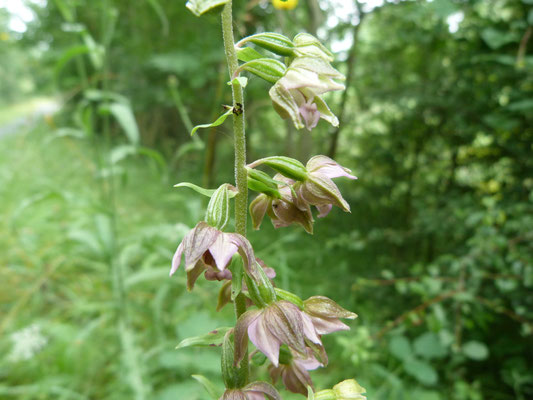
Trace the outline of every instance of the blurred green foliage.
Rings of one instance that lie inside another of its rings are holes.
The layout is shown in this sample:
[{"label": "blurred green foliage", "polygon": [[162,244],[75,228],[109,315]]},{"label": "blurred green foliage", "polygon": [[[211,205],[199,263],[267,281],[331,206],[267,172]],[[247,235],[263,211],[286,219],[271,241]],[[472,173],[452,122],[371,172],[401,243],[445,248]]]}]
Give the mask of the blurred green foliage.
[{"label": "blurred green foliage", "polygon": [[[348,76],[346,96],[333,96],[327,101],[343,121],[339,132],[322,125],[311,133],[295,131],[271,109],[265,83],[252,78],[246,90],[249,160],[281,153],[306,161],[310,154],[336,152],[336,159],[360,177],[356,183],[338,182],[353,211],[349,216],[335,209],[328,218],[316,222],[314,239],[295,227],[276,231],[267,224],[249,235],[259,257],[277,270],[279,285],[302,296],[326,295],[359,314],[350,331],[324,338],[332,364],[312,374],[318,388],[330,387],[342,379],[355,378],[367,389],[369,399],[471,400],[486,399],[527,399],[533,397],[533,109],[532,2],[528,0],[448,0],[391,2],[375,8],[354,1],[353,14],[341,12],[337,1],[303,1],[292,11],[274,10],[268,1],[234,0],[237,36],[276,29],[290,36],[302,30],[317,34],[337,52],[337,67]],[[180,180],[211,186],[233,180],[231,138],[228,125],[197,132],[197,139],[190,139],[190,125],[214,121],[230,101],[218,16],[193,17],[180,1],[164,0],[129,1],[125,0],[48,0],[45,7],[31,3],[37,17],[23,34],[9,31],[7,11],[0,9],[0,213],[0,399],[203,399],[207,396],[190,374],[201,373],[221,385],[218,349],[173,349],[182,339],[234,324],[230,308],[214,312],[218,284],[200,281],[191,294],[186,292],[183,271],[169,280],[170,259],[175,246],[202,215],[207,201],[188,189],[171,189]],[[62,111],[31,130],[21,125],[16,134],[4,134],[7,119],[29,94],[51,95],[61,93]],[[257,373],[266,377],[265,365]]]}]

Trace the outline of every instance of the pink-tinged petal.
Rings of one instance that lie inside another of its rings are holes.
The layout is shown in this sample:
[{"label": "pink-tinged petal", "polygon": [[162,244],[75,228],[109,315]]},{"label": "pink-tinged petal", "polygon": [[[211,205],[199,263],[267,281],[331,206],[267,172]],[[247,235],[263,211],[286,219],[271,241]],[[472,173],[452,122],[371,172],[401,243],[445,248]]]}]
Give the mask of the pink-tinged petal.
[{"label": "pink-tinged petal", "polygon": [[[252,393],[256,395],[262,395],[262,396],[266,395],[269,399],[274,400],[281,400],[281,397],[277,390],[270,384],[266,382],[261,382],[260,381],[251,383],[242,389],[247,393]],[[258,399],[265,397],[256,397]],[[255,399],[254,397],[249,399]]]},{"label": "pink-tinged petal", "polygon": [[349,330],[350,327],[341,322],[339,319],[331,319],[321,318],[310,316],[316,331],[320,335],[329,334],[338,331],[345,330]]},{"label": "pink-tinged petal", "polygon": [[258,230],[264,218],[266,212],[271,203],[271,199],[264,194],[261,194],[255,198],[251,203],[249,209],[254,229]]},{"label": "pink-tinged petal", "polygon": [[312,129],[316,127],[320,118],[320,114],[317,109],[317,105],[313,103],[309,104],[310,103],[305,103],[299,107],[299,111],[304,121],[307,130],[311,131]]},{"label": "pink-tinged petal", "polygon": [[313,343],[322,345],[322,343],[318,335],[312,320],[309,316],[303,313],[302,314],[303,332],[305,337],[313,342]]},{"label": "pink-tinged petal", "polygon": [[181,258],[183,251],[183,242],[181,242],[178,247],[173,257],[172,262],[172,266],[170,271],[169,276],[171,276],[176,272],[179,267],[181,263]]},{"label": "pink-tinged petal", "polygon": [[344,199],[335,183],[328,177],[318,174],[311,174],[306,182],[299,187],[299,195],[309,204],[320,206],[328,204],[332,204],[337,206],[347,212],[350,212],[350,206]]},{"label": "pink-tinged petal", "polygon": [[264,394],[257,392],[249,392],[251,391],[247,392],[246,393],[247,400],[265,400],[265,398]]},{"label": "pink-tinged petal", "polygon": [[256,260],[252,246],[250,242],[244,236],[235,233],[231,233],[227,234],[231,238],[231,242],[238,247],[238,251],[243,260],[244,267],[247,273],[254,278],[259,279],[259,276],[257,272]]},{"label": "pink-tinged petal", "polygon": [[273,279],[276,277],[276,272],[273,268],[269,267],[264,267],[263,269],[267,277],[272,280]]},{"label": "pink-tinged petal", "polygon": [[213,244],[222,232],[210,226],[206,223],[202,221],[197,224],[195,228],[190,231],[185,237],[182,243],[185,255],[186,269],[193,268],[196,263],[202,256]]},{"label": "pink-tinged petal", "polygon": [[324,205],[316,206],[319,212],[318,218],[323,218],[327,216],[331,210],[332,208],[332,204],[328,204]]},{"label": "pink-tinged petal", "polygon": [[254,320],[248,327],[248,335],[250,340],[275,366],[279,366],[279,351],[281,343],[276,336],[272,335],[265,322],[264,315]]},{"label": "pink-tinged petal", "polygon": [[292,361],[296,364],[297,364],[306,370],[314,370],[318,368],[323,366],[313,355],[311,349],[307,352],[309,353],[309,357],[305,359],[302,359],[296,358]]},{"label": "pink-tinged petal", "polygon": [[230,234],[225,233],[221,233],[216,239],[213,244],[209,247],[209,251],[213,258],[216,266],[218,270],[223,271],[229,263],[232,257],[238,250],[238,246],[234,243]]},{"label": "pink-tinged petal", "polygon": [[306,164],[306,169],[311,173],[319,173],[328,177],[329,178],[334,178],[343,176],[352,179],[356,179],[358,178],[350,174],[352,172],[348,169],[343,167],[332,159],[326,156],[322,155],[312,157]]},{"label": "pink-tinged petal", "polygon": [[269,306],[265,311],[263,319],[266,321],[266,325],[273,336],[277,338],[282,343],[287,344],[291,349],[304,356],[306,355],[302,318],[303,312],[294,304],[284,300],[281,300]]},{"label": "pink-tinged petal", "polygon": [[261,311],[257,310],[249,310],[240,316],[235,327],[234,334],[234,342],[235,346],[234,361],[235,365],[238,365],[243,358],[246,352],[248,344],[248,332],[250,324],[254,322],[261,315]]}]

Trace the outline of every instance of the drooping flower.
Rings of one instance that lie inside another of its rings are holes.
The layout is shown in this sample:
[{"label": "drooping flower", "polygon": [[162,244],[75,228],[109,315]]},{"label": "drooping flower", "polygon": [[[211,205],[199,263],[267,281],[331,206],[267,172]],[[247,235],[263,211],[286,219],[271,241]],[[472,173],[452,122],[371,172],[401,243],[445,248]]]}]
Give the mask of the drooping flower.
[{"label": "drooping flower", "polygon": [[218,276],[222,279],[227,275],[226,269],[235,253],[239,253],[243,259],[245,268],[250,275],[255,276],[256,264],[255,258],[252,247],[248,240],[243,236],[239,234],[222,232],[202,221],[200,222],[187,234],[179,245],[173,257],[170,277],[175,273],[181,263],[182,254],[185,254],[185,269],[187,273],[187,286],[190,291],[200,274],[205,271],[212,271],[208,275],[210,278]]},{"label": "drooping flower", "polygon": [[309,385],[312,389],[314,386],[308,371],[313,370],[323,365],[315,358],[310,349],[308,349],[308,358],[302,358],[297,354],[293,354],[288,350],[282,347],[280,351],[280,356],[279,365],[276,367],[272,365],[269,366],[269,373],[273,382],[275,383],[281,378],[284,385],[288,390],[294,393],[300,393],[306,395],[308,392],[307,388]]},{"label": "drooping flower", "polygon": [[235,328],[235,362],[239,363],[244,356],[247,346],[247,338],[277,367],[279,363],[279,351],[282,344],[286,345],[297,354],[303,358],[307,357],[307,347],[323,349],[322,343],[315,330],[311,319],[294,304],[283,299],[270,304],[261,310],[250,310],[241,315]]},{"label": "drooping flower", "polygon": [[308,131],[316,127],[320,117],[334,126],[338,126],[339,120],[331,111],[320,95],[330,91],[345,90],[344,85],[338,83],[334,80],[344,80],[345,76],[331,66],[332,55],[314,36],[307,34],[299,34],[293,40],[295,57],[283,75],[269,91],[275,110],[284,118],[291,118],[295,127],[299,130],[305,126]]},{"label": "drooping flower", "polygon": [[265,382],[254,382],[249,384],[243,388],[239,389],[227,389],[219,400],[263,400],[267,399],[274,400],[281,400],[281,397],[275,388],[271,385]]},{"label": "drooping flower", "polygon": [[296,183],[294,187],[297,194],[296,203],[299,208],[311,205],[316,206],[319,211],[319,218],[326,216],[334,204],[348,213],[350,210],[350,206],[343,198],[338,188],[332,179],[343,176],[352,179],[357,179],[349,169],[345,168],[327,156],[319,155],[313,157],[307,162],[306,167],[308,174],[305,181]]},{"label": "drooping flower", "polygon": [[309,316],[317,333],[321,335],[327,334],[341,330],[350,330],[348,326],[341,322],[339,318],[353,319],[357,318],[358,315],[345,309],[338,305],[335,301],[323,296],[314,296],[304,301],[304,313]]},{"label": "drooping flower", "polygon": [[275,228],[285,227],[294,223],[300,225],[309,233],[313,233],[313,217],[309,205],[304,204],[296,206],[290,186],[296,182],[279,174],[277,174],[274,179],[285,184],[277,185],[281,198],[277,198],[271,197],[265,194],[261,194],[254,199],[250,205],[250,212],[254,228],[258,230],[266,213],[269,216]]}]

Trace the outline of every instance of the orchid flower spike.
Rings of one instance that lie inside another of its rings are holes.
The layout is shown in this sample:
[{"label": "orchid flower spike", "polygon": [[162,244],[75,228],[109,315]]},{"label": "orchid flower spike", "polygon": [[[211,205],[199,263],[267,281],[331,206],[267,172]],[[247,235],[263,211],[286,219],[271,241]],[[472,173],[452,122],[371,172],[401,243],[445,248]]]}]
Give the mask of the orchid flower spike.
[{"label": "orchid flower spike", "polygon": [[243,259],[246,272],[252,276],[256,276],[256,262],[253,250],[249,241],[243,236],[239,234],[222,232],[202,221],[200,222],[187,234],[179,245],[173,257],[170,277],[174,274],[181,264],[182,253],[185,255],[185,269],[187,273],[187,286],[190,291],[193,287],[195,282],[201,273],[205,271],[212,271],[207,274],[207,278],[210,279],[217,277],[221,279],[227,278],[227,272],[225,272],[234,254],[239,253]]},{"label": "orchid flower spike", "polygon": [[281,345],[284,344],[303,358],[307,358],[307,346],[318,349],[323,352],[322,343],[315,330],[311,318],[302,311],[294,304],[283,299],[272,303],[260,310],[250,310],[241,315],[235,328],[235,363],[240,363],[247,349],[248,339],[270,360],[275,367],[279,367],[279,353]]}]

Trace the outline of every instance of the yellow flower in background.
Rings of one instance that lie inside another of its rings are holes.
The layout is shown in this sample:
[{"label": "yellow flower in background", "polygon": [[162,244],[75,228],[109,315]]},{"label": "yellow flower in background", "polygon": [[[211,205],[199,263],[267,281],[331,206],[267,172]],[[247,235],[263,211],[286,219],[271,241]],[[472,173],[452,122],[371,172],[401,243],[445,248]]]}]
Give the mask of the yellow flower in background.
[{"label": "yellow flower in background", "polygon": [[9,37],[8,33],[4,32],[1,32],[0,35],[0,40],[2,41],[6,41],[10,38]]},{"label": "yellow flower in background", "polygon": [[277,9],[291,10],[295,8],[298,4],[298,0],[272,0],[272,2],[273,6]]}]

